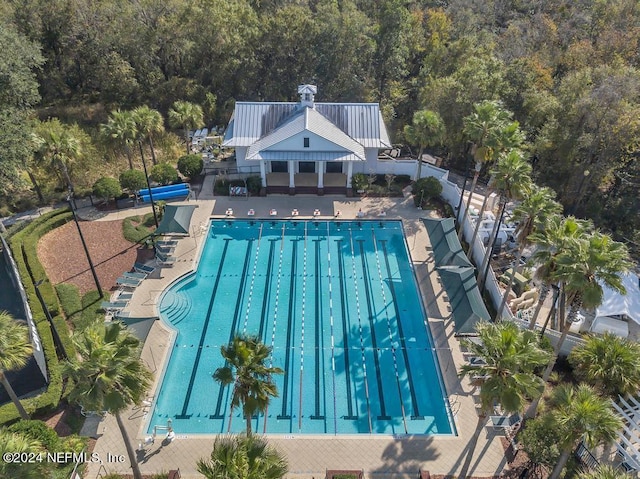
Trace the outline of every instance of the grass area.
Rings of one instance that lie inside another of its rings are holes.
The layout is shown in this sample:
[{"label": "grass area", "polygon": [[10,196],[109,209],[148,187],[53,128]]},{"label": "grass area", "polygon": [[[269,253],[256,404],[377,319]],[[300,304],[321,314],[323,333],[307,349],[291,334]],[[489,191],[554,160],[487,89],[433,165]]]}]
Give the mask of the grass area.
[{"label": "grass area", "polygon": [[153,215],[151,212],[143,216],[145,217],[138,216],[134,216],[123,219],[123,235],[125,239],[133,243],[141,243],[152,234],[155,229],[155,225]]}]

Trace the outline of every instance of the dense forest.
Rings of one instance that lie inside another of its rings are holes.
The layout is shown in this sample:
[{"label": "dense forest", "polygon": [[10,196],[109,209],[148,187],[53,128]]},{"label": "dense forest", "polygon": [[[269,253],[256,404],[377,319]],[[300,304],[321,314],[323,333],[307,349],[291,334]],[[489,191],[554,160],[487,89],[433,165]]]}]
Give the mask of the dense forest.
[{"label": "dense forest", "polygon": [[[296,86],[302,83],[318,84],[320,101],[380,101],[394,143],[407,143],[401,132],[417,109],[438,111],[445,124],[445,139],[436,152],[446,159],[446,166],[464,171],[471,164],[467,139],[462,134],[462,120],[483,100],[499,100],[514,116],[527,136],[527,149],[537,183],[554,188],[567,213],[588,217],[629,245],[637,258],[640,250],[640,161],[640,4],[635,0],[105,0],[0,0],[0,179],[5,195],[5,209],[16,206],[8,198],[23,197],[38,180],[44,184],[51,172],[38,157],[33,135],[45,120],[56,117],[69,128],[75,128],[86,153],[73,174],[95,181],[88,173],[118,159],[97,128],[117,109],[130,110],[145,104],[166,116],[174,101],[183,100],[201,105],[207,125],[226,125],[236,100],[295,100]],[[167,160],[179,154],[176,135],[164,132],[157,141]]]}]

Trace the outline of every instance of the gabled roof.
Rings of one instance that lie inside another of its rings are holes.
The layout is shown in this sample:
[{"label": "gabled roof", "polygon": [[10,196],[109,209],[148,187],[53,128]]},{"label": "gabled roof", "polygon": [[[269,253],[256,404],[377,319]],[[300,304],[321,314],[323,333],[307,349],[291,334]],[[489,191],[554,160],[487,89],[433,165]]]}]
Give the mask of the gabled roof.
[{"label": "gabled roof", "polygon": [[[237,102],[223,141],[223,146],[249,146],[289,121],[290,117],[300,112],[300,104],[291,102]],[[391,148],[391,143],[377,103],[315,103],[313,110],[319,113],[345,134],[366,148]]]},{"label": "gabled roof", "polygon": [[[307,137],[313,134],[329,142],[332,146],[323,148],[323,151],[339,152],[343,157],[348,156],[355,160],[366,161],[364,147],[346,134],[324,116],[312,108],[304,108],[297,113],[290,117],[286,122],[251,145],[247,151],[246,160],[262,159],[261,154],[268,150],[279,151],[278,145],[287,140],[295,139],[295,137]],[[298,143],[302,146],[302,140]]]}]

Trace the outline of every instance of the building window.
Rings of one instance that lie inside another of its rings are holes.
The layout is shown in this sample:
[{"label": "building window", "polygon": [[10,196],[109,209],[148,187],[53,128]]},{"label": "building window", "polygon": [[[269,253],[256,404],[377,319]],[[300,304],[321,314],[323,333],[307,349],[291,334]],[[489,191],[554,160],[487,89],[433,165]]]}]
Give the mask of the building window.
[{"label": "building window", "polygon": [[342,173],[343,171],[343,163],[341,162],[327,162],[326,165],[326,172],[329,173]]},{"label": "building window", "polygon": [[271,171],[274,173],[287,173],[288,171],[288,162],[286,161],[272,161],[271,164]]},{"label": "building window", "polygon": [[315,173],[316,171],[316,163],[314,162],[308,162],[302,161],[300,162],[299,163],[299,172],[302,173]]},{"label": "building window", "polygon": [[310,144],[310,140],[309,137],[304,137],[303,140],[303,144],[305,148],[309,148]]}]

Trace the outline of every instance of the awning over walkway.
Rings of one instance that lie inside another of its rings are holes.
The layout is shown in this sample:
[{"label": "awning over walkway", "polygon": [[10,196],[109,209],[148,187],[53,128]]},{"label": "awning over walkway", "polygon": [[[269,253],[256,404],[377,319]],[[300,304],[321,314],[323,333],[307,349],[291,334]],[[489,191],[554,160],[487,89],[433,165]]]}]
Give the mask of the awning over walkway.
[{"label": "awning over walkway", "polygon": [[443,267],[438,269],[445,290],[448,296],[452,314],[454,321],[454,330],[456,335],[472,335],[477,333],[476,328],[476,324],[481,320],[490,321],[490,317],[477,286],[475,275],[473,267]]},{"label": "awning over walkway", "polygon": [[156,235],[167,234],[174,234],[189,235],[189,228],[191,219],[193,212],[197,205],[166,205],[165,208],[162,220],[155,233]]},{"label": "awning over walkway", "polygon": [[458,239],[453,218],[435,219],[423,218],[430,240],[434,256],[436,267],[449,266],[472,267],[471,263],[466,256]]}]

